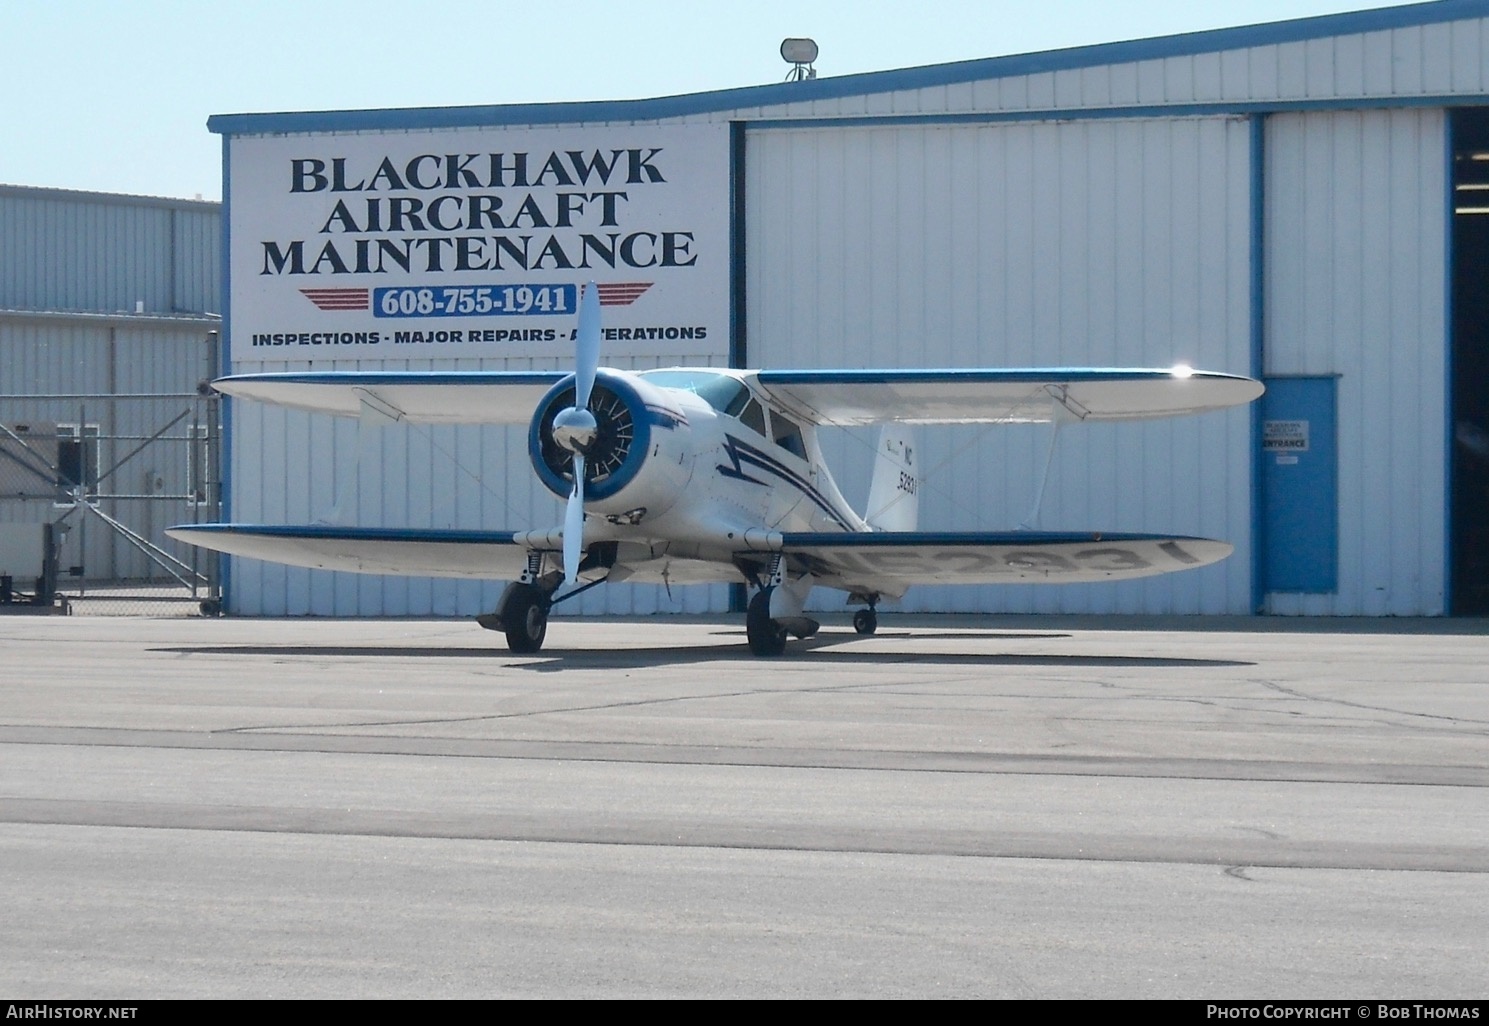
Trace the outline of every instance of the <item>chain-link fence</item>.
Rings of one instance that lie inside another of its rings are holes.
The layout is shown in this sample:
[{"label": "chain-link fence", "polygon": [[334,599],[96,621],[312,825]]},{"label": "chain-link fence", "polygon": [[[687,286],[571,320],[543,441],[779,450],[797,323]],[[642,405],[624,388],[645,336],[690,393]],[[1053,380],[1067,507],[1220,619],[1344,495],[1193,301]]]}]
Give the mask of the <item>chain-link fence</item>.
[{"label": "chain-link fence", "polygon": [[220,513],[220,397],[204,388],[201,393],[126,395],[0,395],[0,616],[7,612],[70,612],[75,615],[215,615],[221,607],[216,555],[174,542],[163,533],[174,524],[216,521]]}]

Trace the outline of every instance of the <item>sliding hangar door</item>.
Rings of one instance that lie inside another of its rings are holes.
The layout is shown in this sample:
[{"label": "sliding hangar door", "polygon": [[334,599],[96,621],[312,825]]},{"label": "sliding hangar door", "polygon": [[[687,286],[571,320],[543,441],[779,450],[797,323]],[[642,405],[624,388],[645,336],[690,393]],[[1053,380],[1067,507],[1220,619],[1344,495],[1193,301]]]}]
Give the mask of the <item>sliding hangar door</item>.
[{"label": "sliding hangar door", "polygon": [[[1251,374],[1252,120],[1245,117],[1181,117],[983,124],[803,125],[752,129],[746,134],[746,363],[768,367],[1187,366]],[[1237,546],[1231,559],[1204,570],[1115,585],[913,588],[896,607],[916,611],[1244,613],[1252,610],[1252,411],[1242,409],[1177,420],[1068,428],[1062,431],[1035,527],[1053,530],[1148,531],[1221,538]],[[1029,521],[1050,442],[1048,425],[923,428],[921,527],[928,530],[1012,529]],[[829,430],[823,445],[849,500],[864,503],[874,432]],[[818,591],[820,608],[835,608],[842,597]]]},{"label": "sliding hangar door", "polygon": [[1311,615],[1441,615],[1448,610],[1449,331],[1448,294],[1450,178],[1447,112],[1438,107],[1277,113],[1266,120],[1263,370],[1270,392],[1262,399],[1263,431],[1260,439],[1261,549],[1258,586],[1264,612]]}]

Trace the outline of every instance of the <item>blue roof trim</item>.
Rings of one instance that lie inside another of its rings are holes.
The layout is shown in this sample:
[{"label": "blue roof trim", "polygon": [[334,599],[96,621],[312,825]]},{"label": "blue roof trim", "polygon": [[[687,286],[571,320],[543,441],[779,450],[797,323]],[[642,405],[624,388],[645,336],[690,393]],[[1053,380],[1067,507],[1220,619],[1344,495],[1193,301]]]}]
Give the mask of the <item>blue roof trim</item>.
[{"label": "blue roof trim", "polygon": [[208,130],[225,135],[447,128],[514,125],[544,125],[599,121],[661,120],[747,108],[839,98],[1213,52],[1426,25],[1489,16],[1489,0],[1436,0],[1427,3],[1319,16],[1272,23],[910,68],[645,99],[498,105],[216,115],[207,120]]}]

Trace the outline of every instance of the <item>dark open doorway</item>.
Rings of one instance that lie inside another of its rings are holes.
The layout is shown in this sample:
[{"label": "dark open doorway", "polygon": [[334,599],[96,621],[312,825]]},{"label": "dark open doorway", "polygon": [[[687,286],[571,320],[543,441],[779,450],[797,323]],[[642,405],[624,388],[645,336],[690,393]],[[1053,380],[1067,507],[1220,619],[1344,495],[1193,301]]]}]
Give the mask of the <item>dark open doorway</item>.
[{"label": "dark open doorway", "polygon": [[1452,613],[1469,616],[1489,614],[1489,108],[1460,109],[1452,112],[1454,198],[1452,224],[1453,307],[1452,346],[1452,494],[1451,499]]}]

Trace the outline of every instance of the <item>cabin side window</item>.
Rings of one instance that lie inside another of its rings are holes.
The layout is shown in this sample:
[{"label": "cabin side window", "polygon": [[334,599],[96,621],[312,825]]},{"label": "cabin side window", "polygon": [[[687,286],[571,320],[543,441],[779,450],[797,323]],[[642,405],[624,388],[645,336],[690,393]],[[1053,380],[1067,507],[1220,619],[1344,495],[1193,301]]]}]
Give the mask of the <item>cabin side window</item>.
[{"label": "cabin side window", "polygon": [[762,437],[768,437],[764,411],[760,404],[752,397],[739,414],[739,421]]},{"label": "cabin side window", "polygon": [[795,423],[778,412],[773,410],[771,420],[773,432],[773,440],[776,444],[802,459],[806,459],[807,455],[801,428]]}]

